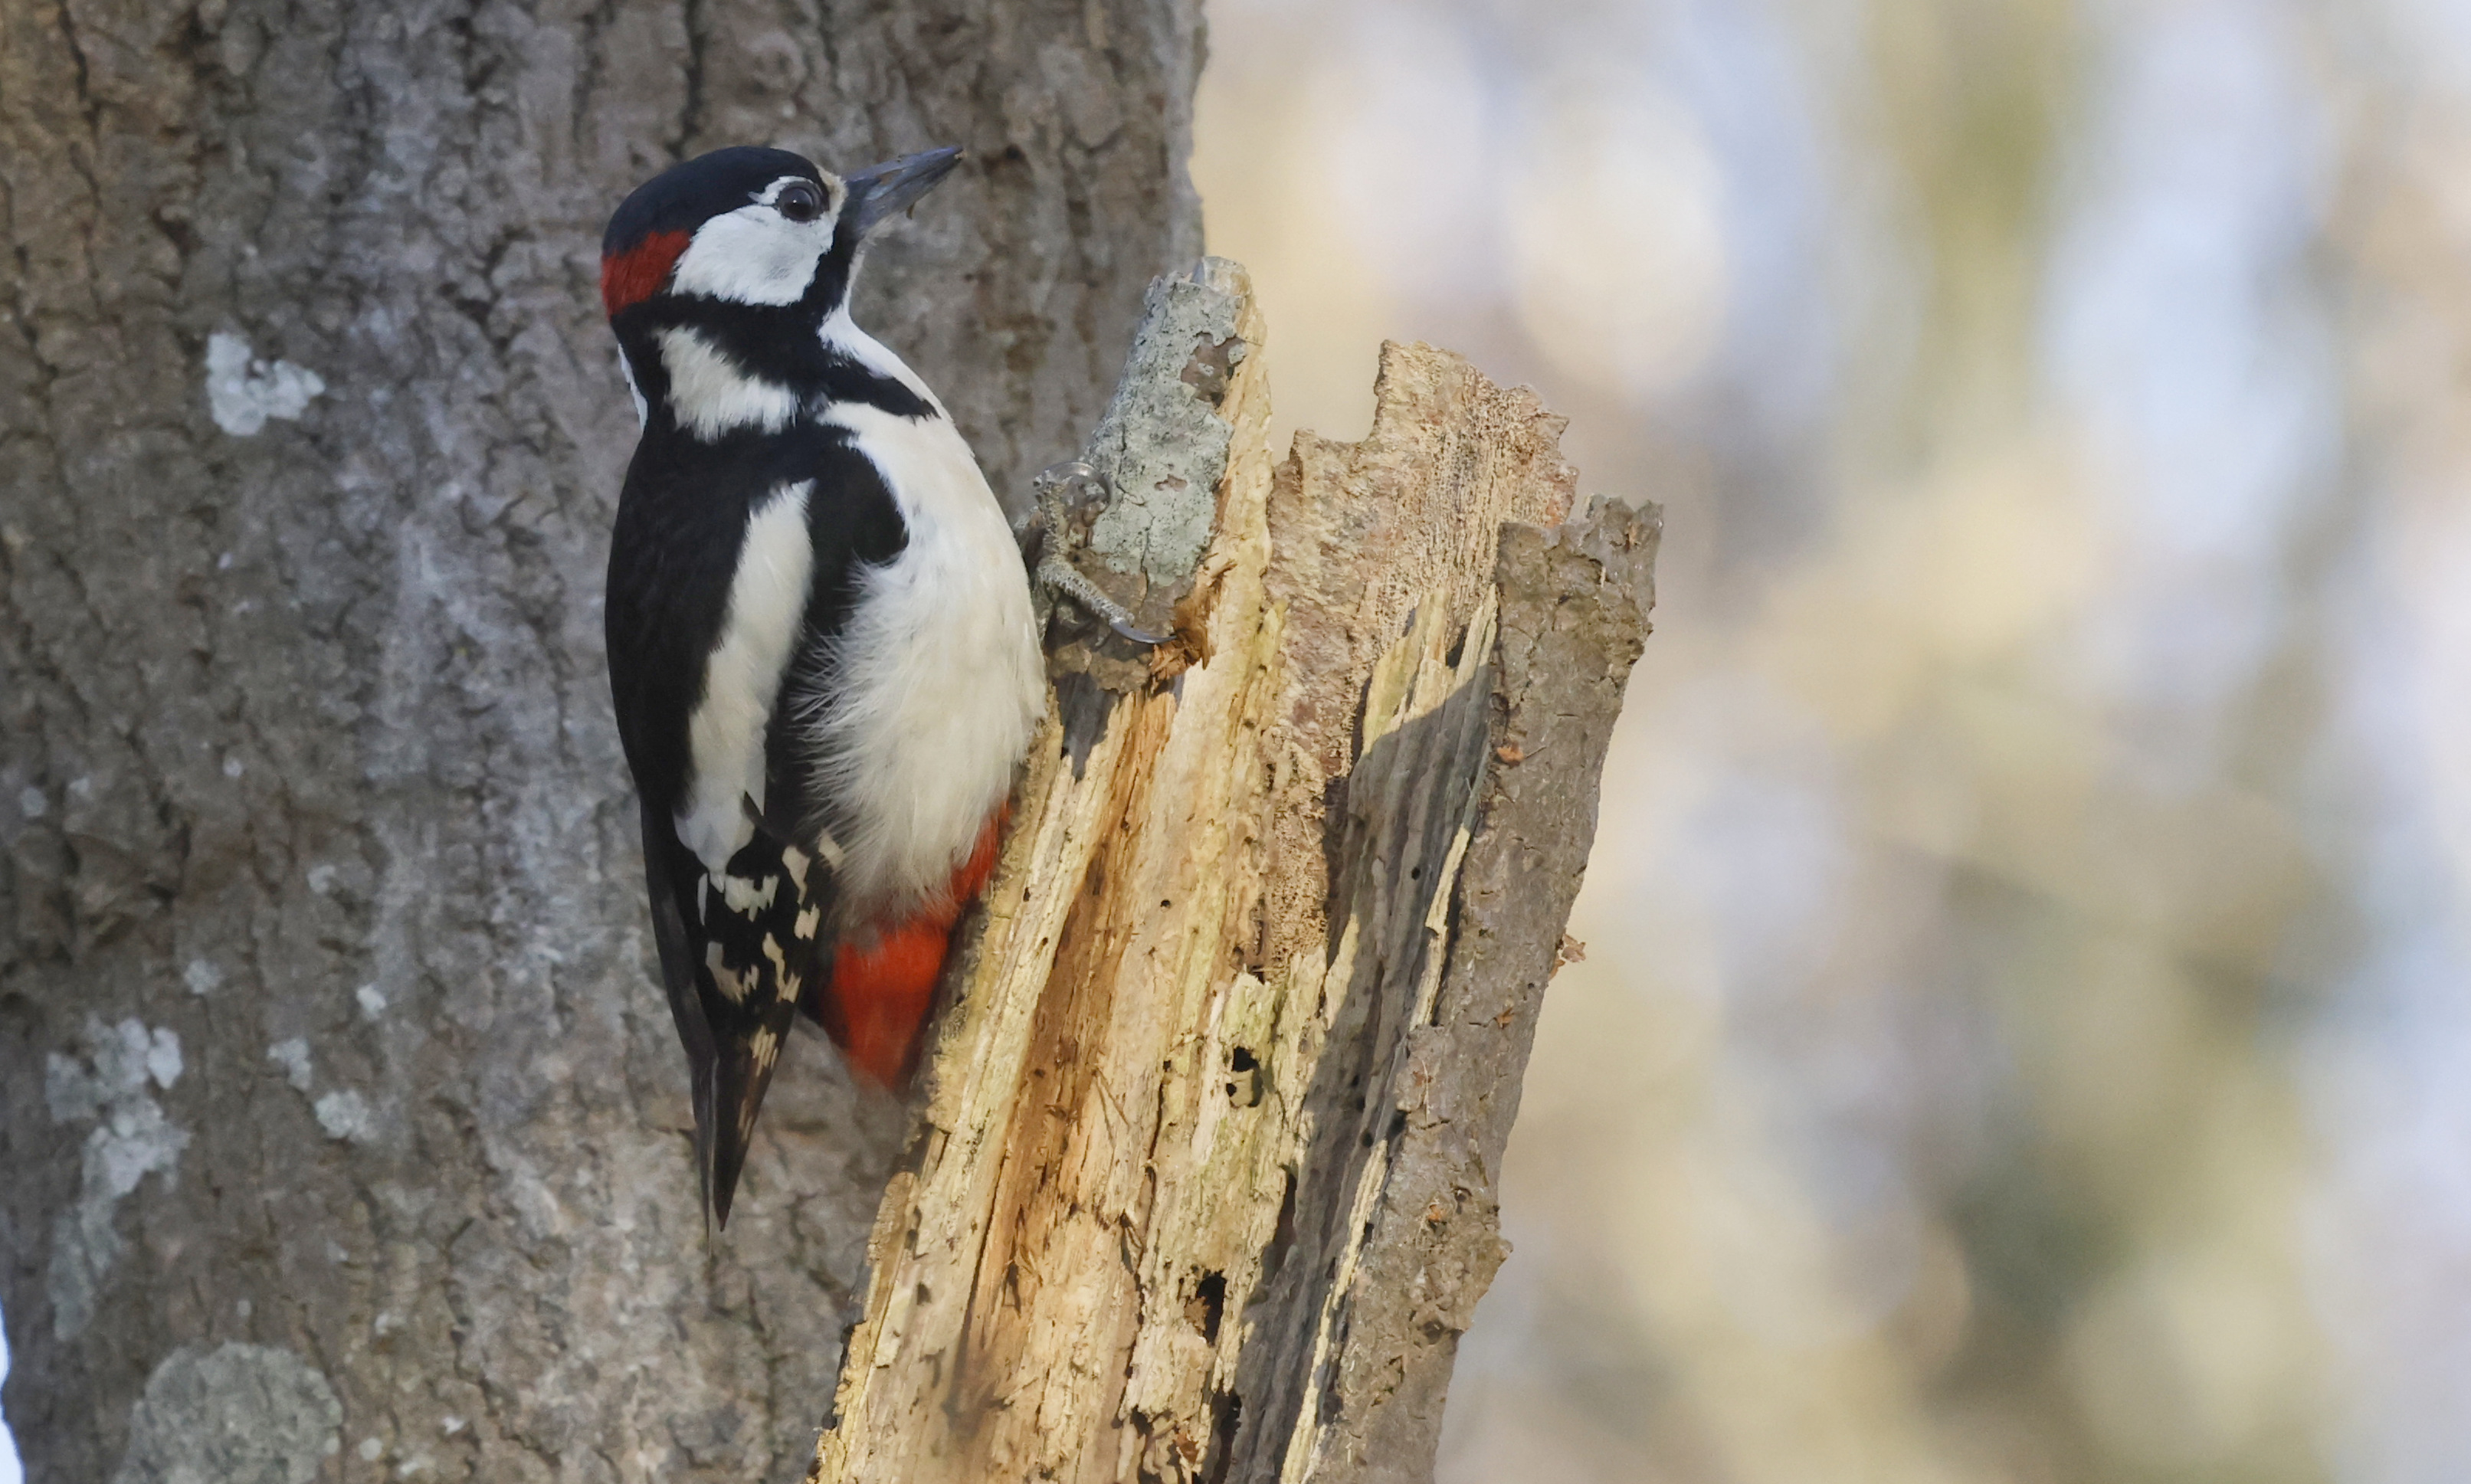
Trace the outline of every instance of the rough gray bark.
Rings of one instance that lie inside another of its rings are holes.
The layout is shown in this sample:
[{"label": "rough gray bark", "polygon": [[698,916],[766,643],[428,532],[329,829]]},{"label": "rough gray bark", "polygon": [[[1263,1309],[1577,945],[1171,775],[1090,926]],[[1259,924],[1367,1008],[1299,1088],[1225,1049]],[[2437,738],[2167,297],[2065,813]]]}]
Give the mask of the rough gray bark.
[{"label": "rough gray bark", "polygon": [[847,166],[937,143],[965,144],[972,160],[876,253],[859,315],[943,391],[1001,489],[1075,448],[1099,412],[1149,275],[1197,251],[1197,214],[1183,173],[1199,35],[1195,0],[602,2],[16,0],[0,16],[0,1292],[15,1359],[5,1404],[36,1480],[794,1478],[830,1398],[839,1332],[901,1114],[855,1095],[812,1038],[775,1087],[737,1218],[708,1254],[696,1212],[682,1066],[649,966],[630,804],[604,697],[598,606],[606,530],[633,424],[595,297],[598,229],[625,189],[672,158],[725,142],[778,142]]}]

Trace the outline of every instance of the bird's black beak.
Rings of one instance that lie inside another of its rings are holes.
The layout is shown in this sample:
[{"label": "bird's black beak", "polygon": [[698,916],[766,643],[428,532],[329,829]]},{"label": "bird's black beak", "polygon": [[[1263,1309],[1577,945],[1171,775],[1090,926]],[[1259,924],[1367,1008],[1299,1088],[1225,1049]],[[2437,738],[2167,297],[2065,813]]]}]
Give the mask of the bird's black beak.
[{"label": "bird's black beak", "polygon": [[861,238],[882,223],[906,211],[951,173],[963,155],[960,147],[948,147],[915,153],[864,169],[846,177],[849,197],[843,218]]}]

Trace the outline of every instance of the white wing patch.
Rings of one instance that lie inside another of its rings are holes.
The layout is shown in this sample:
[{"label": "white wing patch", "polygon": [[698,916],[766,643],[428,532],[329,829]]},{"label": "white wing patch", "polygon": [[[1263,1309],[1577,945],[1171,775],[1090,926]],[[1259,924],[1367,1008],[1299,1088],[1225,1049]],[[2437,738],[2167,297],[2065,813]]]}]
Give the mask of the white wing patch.
[{"label": "white wing patch", "polygon": [[[844,913],[850,922],[881,921],[945,888],[1011,787],[1012,772],[1046,704],[1045,671],[1034,630],[1025,574],[1007,523],[966,444],[948,417],[904,418],[862,403],[831,406],[823,418],[846,429],[890,487],[907,529],[907,543],[895,560],[867,570],[848,625],[833,646],[830,691],[801,709],[802,735],[836,808]],[[899,360],[839,319],[827,336],[859,359],[926,393]]]},{"label": "white wing patch", "polygon": [[753,836],[743,801],[762,809],[765,799],[765,734],[783,677],[803,630],[813,559],[806,518],[812,481],[778,487],[750,516],[734,575],[721,641],[707,663],[702,695],[688,724],[694,781],[675,824],[679,837],[715,877],[722,874],[729,859]]},{"label": "white wing patch", "polygon": [[752,375],[717,345],[690,327],[668,327],[659,332],[660,352],[671,382],[670,403],[684,430],[709,443],[727,432],[752,425],[768,434],[783,432],[798,413],[801,399],[789,387]]}]

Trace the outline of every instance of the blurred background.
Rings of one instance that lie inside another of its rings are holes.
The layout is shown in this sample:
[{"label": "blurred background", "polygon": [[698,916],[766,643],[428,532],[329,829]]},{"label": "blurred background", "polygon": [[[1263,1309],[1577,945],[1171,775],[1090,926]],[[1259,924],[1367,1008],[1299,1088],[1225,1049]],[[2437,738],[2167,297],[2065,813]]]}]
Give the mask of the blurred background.
[{"label": "blurred background", "polygon": [[1445,1482],[2471,1480],[2471,3],[2427,0],[1212,0],[1195,169],[1212,248],[1251,266],[1268,313],[1278,428],[1360,437],[1380,338],[1441,342],[1566,413],[1584,487],[1667,506],[1658,633],[1634,677],[1575,931],[1590,949],[1550,996],[1503,1182],[1510,1259],[1463,1349],[1444,1449]]}]

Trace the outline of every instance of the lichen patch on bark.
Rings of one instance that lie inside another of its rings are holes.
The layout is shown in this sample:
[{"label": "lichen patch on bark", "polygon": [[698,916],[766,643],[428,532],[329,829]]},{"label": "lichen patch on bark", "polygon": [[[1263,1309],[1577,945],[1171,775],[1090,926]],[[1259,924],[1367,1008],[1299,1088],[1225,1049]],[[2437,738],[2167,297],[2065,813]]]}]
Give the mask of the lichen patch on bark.
[{"label": "lichen patch on bark", "polygon": [[214,1481],[245,1481],[248,1484],[312,1484],[340,1450],[342,1406],[325,1376],[290,1349],[227,1342],[212,1349],[177,1347],[155,1367],[130,1415],[128,1449],[112,1476],[112,1484],[209,1484]]},{"label": "lichen patch on bark", "polygon": [[77,1199],[54,1220],[48,1288],[55,1338],[65,1340],[81,1335],[93,1317],[99,1291],[127,1249],[115,1220],[120,1204],[151,1174],[171,1178],[193,1135],[168,1119],[153,1094],[173,1087],[185,1068],[177,1034],[129,1018],[108,1027],[90,1016],[85,1022],[82,1052],[47,1056],[43,1096],[53,1122],[72,1126],[92,1123],[82,1142]]}]

